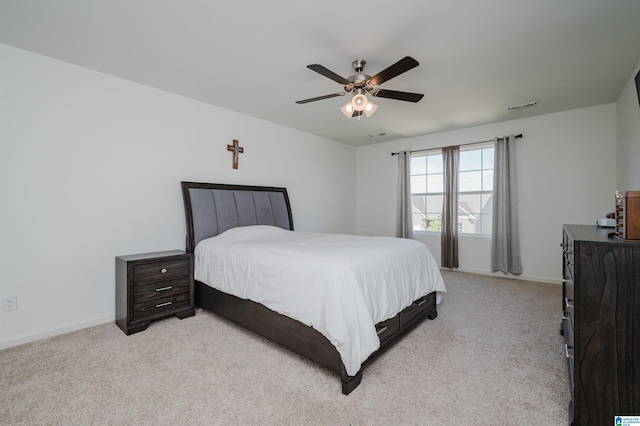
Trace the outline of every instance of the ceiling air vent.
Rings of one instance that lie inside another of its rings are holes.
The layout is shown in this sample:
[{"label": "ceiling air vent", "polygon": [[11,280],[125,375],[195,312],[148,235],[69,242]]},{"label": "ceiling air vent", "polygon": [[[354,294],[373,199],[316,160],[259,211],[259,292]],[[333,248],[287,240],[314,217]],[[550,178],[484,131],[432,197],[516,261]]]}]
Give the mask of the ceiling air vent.
[{"label": "ceiling air vent", "polygon": [[528,102],[530,103],[526,103],[518,105],[508,107],[509,112],[510,111],[521,111],[534,108],[537,104],[537,102]]}]

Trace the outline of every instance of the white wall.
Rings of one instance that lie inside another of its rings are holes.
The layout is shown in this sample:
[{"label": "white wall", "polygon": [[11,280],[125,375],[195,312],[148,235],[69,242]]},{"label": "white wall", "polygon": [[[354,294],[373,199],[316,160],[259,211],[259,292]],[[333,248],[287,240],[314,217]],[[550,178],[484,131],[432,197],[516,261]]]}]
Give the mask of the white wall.
[{"label": "white wall", "polygon": [[[523,138],[518,140],[516,152],[519,218],[520,222],[522,259],[524,272],[521,278],[541,281],[558,282],[561,278],[560,251],[561,231],[563,223],[593,224],[597,218],[614,209],[614,192],[616,188],[616,104],[599,106],[435,134],[357,148],[357,215],[358,233],[365,235],[395,235],[397,159],[389,154],[405,149],[416,150],[487,140],[499,136],[523,133]],[[475,236],[461,237],[459,243],[460,270],[490,274],[490,238]],[[425,243],[440,263],[440,235],[418,234],[415,238]]]},{"label": "white wall", "polygon": [[635,77],[640,69],[640,62],[635,69],[618,99],[617,104],[617,182],[619,191],[636,190],[640,190],[640,103],[638,97],[635,81]]},{"label": "white wall", "polygon": [[[184,248],[185,234],[184,212],[179,184],[181,180],[283,186],[289,190],[296,230],[355,233],[355,148],[103,74],[0,44],[0,296],[18,295],[18,310],[0,313],[0,348],[114,319],[114,257],[118,255]],[[231,169],[231,155],[225,147],[237,138],[244,149],[238,170]]]}]

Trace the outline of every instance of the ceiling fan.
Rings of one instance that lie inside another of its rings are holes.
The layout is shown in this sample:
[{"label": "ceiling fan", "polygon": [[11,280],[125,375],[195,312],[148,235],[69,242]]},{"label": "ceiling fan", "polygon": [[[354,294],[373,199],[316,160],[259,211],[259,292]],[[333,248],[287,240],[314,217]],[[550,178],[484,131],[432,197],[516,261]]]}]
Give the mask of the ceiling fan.
[{"label": "ceiling fan", "polygon": [[357,73],[347,78],[343,77],[318,64],[311,64],[306,67],[343,85],[345,91],[322,96],[296,101],[297,105],[349,94],[354,95],[351,101],[342,107],[341,111],[348,117],[359,117],[364,113],[368,118],[378,107],[366,98],[367,93],[375,97],[385,98],[413,102],[419,102],[424,95],[422,94],[382,89],[378,88],[379,85],[419,65],[417,61],[411,57],[407,56],[372,77],[362,73],[367,62],[361,59],[353,61],[352,65]]}]

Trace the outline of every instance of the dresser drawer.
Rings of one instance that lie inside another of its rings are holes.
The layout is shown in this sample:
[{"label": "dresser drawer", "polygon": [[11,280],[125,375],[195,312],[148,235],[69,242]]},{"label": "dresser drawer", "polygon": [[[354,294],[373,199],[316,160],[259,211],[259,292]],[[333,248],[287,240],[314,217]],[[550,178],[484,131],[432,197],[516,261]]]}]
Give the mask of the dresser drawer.
[{"label": "dresser drawer", "polygon": [[574,366],[574,341],[574,330],[570,319],[566,315],[563,319],[562,325],[565,342],[565,353],[567,364],[571,395],[571,399],[574,400],[575,377]]},{"label": "dresser drawer", "polygon": [[573,329],[574,325],[574,314],[575,310],[574,303],[574,281],[570,280],[563,279],[563,317],[567,317],[570,318],[570,325]]},{"label": "dresser drawer", "polygon": [[154,315],[159,314],[165,315],[165,314],[180,308],[186,307],[190,305],[190,294],[188,293],[183,293],[173,296],[160,298],[138,303],[134,303],[133,308],[133,319],[144,318],[146,319],[153,318]]},{"label": "dresser drawer", "polygon": [[147,284],[138,285],[134,286],[134,294],[133,296],[134,304],[137,304],[151,300],[155,300],[170,297],[179,294],[189,292],[189,278],[185,277],[177,280],[167,281],[160,281]]},{"label": "dresser drawer", "polygon": [[574,336],[574,329],[572,324],[571,319],[566,312],[563,318],[562,326],[563,330],[564,338],[567,350],[565,352],[566,354],[573,355],[573,350],[575,341]]},{"label": "dresser drawer", "polygon": [[563,258],[563,276],[568,279],[574,279],[574,243],[572,239],[565,233],[563,233],[563,243],[561,244],[562,248]]},{"label": "dresser drawer", "polygon": [[574,262],[573,247],[571,246],[563,252],[564,263],[564,269],[563,273],[566,278],[573,280],[574,278]]},{"label": "dresser drawer", "polygon": [[144,264],[138,264],[133,266],[133,281],[135,286],[153,281],[168,280],[189,276],[189,259],[176,259],[178,260],[156,261],[152,263]]},{"label": "dresser drawer", "polygon": [[376,327],[376,331],[381,343],[382,343],[396,332],[399,330],[400,324],[400,320],[399,315],[397,315],[390,319],[377,324]]},{"label": "dresser drawer", "polygon": [[400,313],[400,319],[402,328],[408,323],[421,314],[426,312],[430,309],[435,305],[435,293],[431,293],[427,295],[422,297],[414,302]]}]

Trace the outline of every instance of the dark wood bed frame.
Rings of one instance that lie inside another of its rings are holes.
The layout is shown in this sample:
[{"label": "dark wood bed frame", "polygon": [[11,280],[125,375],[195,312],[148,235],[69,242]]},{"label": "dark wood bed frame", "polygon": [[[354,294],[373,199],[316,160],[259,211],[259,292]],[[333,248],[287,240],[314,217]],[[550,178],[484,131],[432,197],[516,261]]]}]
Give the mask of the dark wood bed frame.
[{"label": "dark wood bed frame", "polygon": [[[269,309],[261,304],[224,293],[198,281],[195,281],[195,300],[196,306],[202,307],[291,350],[339,374],[341,378],[343,394],[347,395],[357,387],[361,381],[363,369],[368,365],[384,350],[426,318],[435,319],[437,315],[435,292],[428,294],[415,301],[396,316],[375,326],[381,341],[380,348],[365,361],[356,375],[348,376],[338,352],[328,339],[315,329]],[[275,196],[271,203],[281,200],[286,206],[286,214],[289,224],[283,223],[281,214],[280,223],[274,225],[293,230],[291,210],[286,188],[187,182],[181,182],[186,216],[187,238],[187,252],[193,252],[198,241],[195,235],[199,226],[199,221],[208,220],[208,216],[219,213],[197,211],[192,201],[192,191],[198,189],[212,190],[219,194],[227,191],[234,195],[222,197],[233,202],[232,210],[241,207],[244,203],[238,202],[242,191],[249,191],[254,194],[266,193]],[[245,213],[239,212],[236,226],[274,223],[260,223],[260,218],[256,221],[254,211],[247,220]],[[218,219],[213,219],[217,223],[209,233],[216,235],[226,230],[217,227]]]}]

